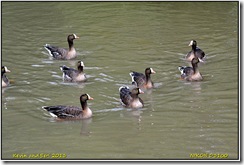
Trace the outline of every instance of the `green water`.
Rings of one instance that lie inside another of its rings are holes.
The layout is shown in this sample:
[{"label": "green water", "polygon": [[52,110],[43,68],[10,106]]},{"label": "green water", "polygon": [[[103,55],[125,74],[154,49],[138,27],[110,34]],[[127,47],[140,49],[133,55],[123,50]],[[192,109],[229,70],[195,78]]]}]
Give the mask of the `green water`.
[{"label": "green water", "polygon": [[[6,65],[12,72],[7,74],[11,82],[11,86],[2,90],[2,159],[23,159],[15,156],[37,156],[32,158],[42,159],[41,154],[45,154],[48,160],[60,153],[63,159],[158,159],[162,160],[175,159],[195,159],[190,154],[209,154],[205,159],[209,159],[211,154],[228,154],[227,159],[237,159],[239,155],[238,124],[238,10],[238,2],[2,2],[2,65]],[[118,88],[122,85],[131,85],[130,70],[143,72],[146,67],[152,67],[157,73],[151,76],[156,88],[140,96],[145,101],[145,107],[135,112],[120,105]],[[81,93],[88,93],[94,100],[87,102],[94,115],[91,120],[58,122],[40,108],[45,105],[73,105],[80,106],[79,97]],[[205,79],[200,82],[187,82],[179,80],[180,74],[178,70],[178,65],[189,65],[182,59],[191,48],[187,46],[193,38],[197,41],[199,47],[205,51],[207,57],[206,63],[201,65],[199,69]],[[67,48],[66,36],[73,33],[81,37],[73,42],[78,53],[77,59],[68,61],[60,61],[51,59],[43,46],[47,43]],[[86,83],[79,84],[63,83],[59,65],[74,67],[79,59],[85,63],[85,71],[89,78]]]}]

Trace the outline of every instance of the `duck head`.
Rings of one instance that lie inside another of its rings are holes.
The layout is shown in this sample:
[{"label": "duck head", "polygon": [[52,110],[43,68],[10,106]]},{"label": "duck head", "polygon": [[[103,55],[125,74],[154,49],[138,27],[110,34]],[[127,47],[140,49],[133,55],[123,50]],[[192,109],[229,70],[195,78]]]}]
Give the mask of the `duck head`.
[{"label": "duck head", "polygon": [[145,75],[153,74],[157,73],[151,68],[146,68],[145,71]]},{"label": "duck head", "polygon": [[82,102],[86,102],[88,100],[93,100],[92,96],[91,98],[89,94],[82,94],[80,97],[80,101]]},{"label": "duck head", "polygon": [[134,95],[143,94],[144,92],[139,88],[133,88],[131,92],[133,96]]},{"label": "duck head", "polygon": [[8,69],[6,66],[2,66],[2,75],[3,73],[12,72],[9,70]]}]

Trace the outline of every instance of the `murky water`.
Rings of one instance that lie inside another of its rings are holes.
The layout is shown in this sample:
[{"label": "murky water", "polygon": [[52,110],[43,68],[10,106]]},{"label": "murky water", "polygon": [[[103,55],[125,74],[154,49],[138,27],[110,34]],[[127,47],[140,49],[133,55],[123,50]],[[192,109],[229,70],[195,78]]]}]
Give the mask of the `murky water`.
[{"label": "murky water", "polygon": [[[2,65],[6,65],[12,72],[7,75],[11,81],[11,86],[2,90],[2,159],[20,159],[21,155],[25,158],[51,158],[57,154],[66,159],[193,159],[190,154],[208,154],[207,159],[212,158],[211,154],[226,154],[228,159],[237,159],[239,154],[238,135],[238,9],[238,2],[72,2],[2,2]],[[139,110],[132,110],[121,107],[118,90],[121,85],[131,85],[130,70],[143,72],[146,67],[152,67],[157,73],[151,77],[157,87],[140,96],[145,101],[145,107]],[[60,104],[80,106],[79,97],[81,93],[89,93],[94,99],[88,103],[94,114],[92,119],[86,120],[58,122],[52,119],[41,107],[45,105],[56,105]],[[206,63],[200,66],[200,71],[205,79],[200,82],[186,82],[179,79],[178,65],[188,65],[183,59],[185,55],[190,49],[187,44],[193,39],[197,40],[198,46],[204,50],[207,55]],[[66,40],[67,34],[76,33],[80,38],[74,41],[78,55],[77,59],[68,61],[52,60],[43,46],[47,43],[64,47],[68,46]],[[89,78],[87,82],[76,84],[62,82],[62,74],[58,66],[63,65],[75,67],[77,60],[82,60],[85,65],[85,71]],[[41,157],[40,154],[46,154],[46,157]]]}]

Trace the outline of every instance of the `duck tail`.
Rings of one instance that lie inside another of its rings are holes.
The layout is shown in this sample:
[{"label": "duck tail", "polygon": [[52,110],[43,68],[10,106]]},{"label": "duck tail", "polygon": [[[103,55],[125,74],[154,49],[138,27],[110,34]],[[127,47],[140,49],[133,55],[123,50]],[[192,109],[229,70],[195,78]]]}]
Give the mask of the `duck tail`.
[{"label": "duck tail", "polygon": [[135,77],[134,72],[135,71],[132,71],[128,74],[131,76],[132,80],[130,81],[132,81],[132,85],[135,85],[136,83],[134,77]]}]

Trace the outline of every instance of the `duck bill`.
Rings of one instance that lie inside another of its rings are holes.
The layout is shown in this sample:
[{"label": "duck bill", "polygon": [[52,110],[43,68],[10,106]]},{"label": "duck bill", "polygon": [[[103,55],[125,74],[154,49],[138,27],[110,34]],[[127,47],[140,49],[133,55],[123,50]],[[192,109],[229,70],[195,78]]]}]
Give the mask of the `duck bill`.
[{"label": "duck bill", "polygon": [[75,38],[75,39],[79,39],[79,37],[75,34],[73,34]]},{"label": "duck bill", "polygon": [[199,62],[204,63],[205,63],[205,61],[199,58],[198,57],[199,61]]},{"label": "duck bill", "polygon": [[151,74],[155,74],[156,72],[151,68],[150,67],[151,71]]},{"label": "duck bill", "polygon": [[192,46],[193,45],[193,41],[191,41],[188,46]]},{"label": "duck bill", "polygon": [[93,98],[88,94],[87,93],[88,99],[89,100],[93,100]]},{"label": "duck bill", "polygon": [[5,67],[5,72],[12,72],[6,68]]},{"label": "duck bill", "polygon": [[143,94],[144,93],[140,88],[139,90],[139,94]]}]

